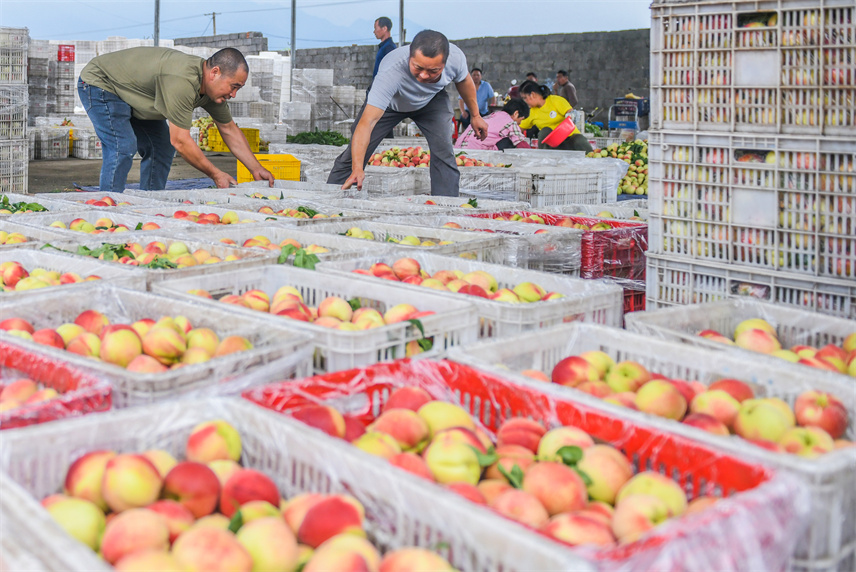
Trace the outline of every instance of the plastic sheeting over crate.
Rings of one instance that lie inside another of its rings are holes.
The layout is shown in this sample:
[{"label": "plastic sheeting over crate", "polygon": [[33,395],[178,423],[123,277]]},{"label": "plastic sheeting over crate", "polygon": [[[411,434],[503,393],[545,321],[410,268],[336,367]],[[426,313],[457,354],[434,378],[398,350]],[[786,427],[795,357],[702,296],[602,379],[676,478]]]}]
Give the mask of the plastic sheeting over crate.
[{"label": "plastic sheeting over crate", "polygon": [[632,200],[603,203],[593,205],[589,204],[569,204],[548,209],[547,210],[560,214],[564,214],[591,217],[597,217],[600,213],[607,212],[613,216],[607,218],[614,218],[622,220],[627,220],[637,216],[642,221],[648,221],[648,199],[632,199]]}]

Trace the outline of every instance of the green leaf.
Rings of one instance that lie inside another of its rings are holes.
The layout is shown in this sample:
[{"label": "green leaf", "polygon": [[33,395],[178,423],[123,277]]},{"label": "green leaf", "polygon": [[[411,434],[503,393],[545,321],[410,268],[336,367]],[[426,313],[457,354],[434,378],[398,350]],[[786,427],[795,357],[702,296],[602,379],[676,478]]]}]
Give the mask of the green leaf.
[{"label": "green leaf", "polygon": [[510,472],[505,469],[500,462],[497,466],[499,471],[508,481],[511,486],[518,489],[522,488],[523,478],[523,470],[516,464],[514,464]]},{"label": "green leaf", "polygon": [[353,311],[357,311],[356,310],[361,308],[361,302],[359,298],[354,298],[348,301],[348,302]]},{"label": "green leaf", "polygon": [[297,210],[299,212],[307,214],[309,218],[313,218],[315,215],[319,214],[318,211],[312,209],[304,206],[299,206]]},{"label": "green leaf", "polygon": [[411,319],[407,321],[412,325],[416,327],[419,331],[423,339],[424,338],[425,338],[424,328],[420,320],[416,319]]},{"label": "green leaf", "polygon": [[284,264],[288,259],[291,255],[297,251],[297,247],[291,244],[289,244],[282,247],[281,252],[276,263],[280,264]]},{"label": "green leaf", "polygon": [[267,217],[263,220],[278,220],[278,218],[276,217]]},{"label": "green leaf", "polygon": [[591,485],[593,482],[589,476],[583,471],[577,467],[575,466],[571,468],[573,468],[581,478],[584,483],[587,487]]},{"label": "green leaf", "polygon": [[321,260],[314,254],[309,254],[302,248],[296,252],[292,265],[296,267],[307,269],[314,270],[316,265]]},{"label": "green leaf", "polygon": [[135,226],[135,230],[142,230],[143,223],[139,223]]},{"label": "green leaf", "polygon": [[467,202],[467,204],[471,205],[474,208],[478,208],[478,202],[476,198],[470,198]]},{"label": "green leaf", "polygon": [[556,453],[559,457],[562,463],[572,467],[583,458],[583,452],[581,448],[577,446],[562,446]]},{"label": "green leaf", "polygon": [[234,514],[229,523],[228,530],[233,533],[237,533],[243,525],[243,518],[241,510],[237,510]]},{"label": "green leaf", "polygon": [[431,350],[433,347],[433,339],[429,338],[423,338],[416,341],[421,350],[426,352]]},{"label": "green leaf", "polygon": [[280,196],[280,200],[283,200],[284,199],[284,195],[282,191],[281,190]]},{"label": "green leaf", "polygon": [[633,216],[637,216],[637,217],[641,216],[638,211],[634,209],[633,214]]},{"label": "green leaf", "polygon": [[480,467],[484,468],[494,464],[500,459],[492,447],[487,453],[483,453],[478,449],[470,444],[470,448],[476,453]]}]

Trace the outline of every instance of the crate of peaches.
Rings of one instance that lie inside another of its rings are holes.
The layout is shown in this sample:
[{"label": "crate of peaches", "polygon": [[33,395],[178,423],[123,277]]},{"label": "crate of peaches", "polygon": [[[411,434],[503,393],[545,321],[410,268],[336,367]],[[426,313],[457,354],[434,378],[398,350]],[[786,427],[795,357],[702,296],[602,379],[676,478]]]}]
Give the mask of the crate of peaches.
[{"label": "crate of peaches", "polygon": [[463,299],[453,300],[428,292],[415,294],[391,284],[372,284],[349,277],[338,277],[333,280],[327,275],[303,269],[283,266],[268,266],[255,269],[161,282],[154,286],[154,291],[173,298],[198,300],[201,295],[215,305],[232,304],[246,316],[279,323],[285,320],[294,327],[311,334],[315,344],[314,365],[316,372],[336,371],[426,353],[435,355],[457,345],[475,342],[477,338],[477,319],[475,307]]},{"label": "crate of peaches", "polygon": [[49,250],[42,251],[18,249],[0,252],[0,300],[22,299],[30,291],[60,287],[72,294],[75,290],[72,286],[99,280],[106,280],[112,284],[142,291],[146,289],[145,276],[137,272],[98,260],[86,260]]},{"label": "crate of peaches", "polygon": [[0,221],[0,252],[5,252],[14,249],[25,249],[36,248],[43,243],[63,238],[65,234],[46,227],[41,228],[5,221]]},{"label": "crate of peaches", "polygon": [[95,207],[115,207],[122,208],[138,206],[154,206],[163,205],[160,201],[142,196],[133,196],[125,193],[109,192],[100,193],[81,191],[74,192],[52,193],[49,196],[53,199],[74,203],[79,208],[84,208],[83,205],[87,205]]},{"label": "crate of peaches", "polygon": [[[16,428],[110,409],[112,391],[109,384],[98,376],[86,373],[66,363],[35,355],[16,345],[0,341],[0,429]],[[12,325],[6,319],[0,322],[0,330]],[[47,333],[35,336],[39,338]]]},{"label": "crate of peaches", "polygon": [[634,314],[628,321],[628,328],[650,336],[720,351],[732,351],[773,366],[785,365],[793,367],[803,375],[838,380],[845,383],[853,383],[856,376],[856,321],[761,301],[744,299],[718,302]]},{"label": "crate of peaches", "polygon": [[133,212],[139,216],[148,216],[182,223],[183,229],[206,225],[220,226],[240,224],[257,224],[277,218],[270,215],[249,211],[236,205],[217,204],[217,205],[206,205],[195,208],[178,205],[149,206],[134,208]]},{"label": "crate of peaches", "polygon": [[0,196],[0,219],[7,221],[12,219],[19,221],[29,217],[31,215],[49,212],[60,212],[73,210],[75,208],[67,202],[53,199],[51,194],[28,195],[13,193],[3,193]]},{"label": "crate of peaches", "polygon": [[760,462],[797,476],[811,496],[812,509],[807,532],[800,537],[791,566],[798,569],[816,569],[826,562],[852,563],[856,530],[846,524],[854,515],[856,492],[852,485],[856,467],[856,395],[851,381],[803,375],[783,362],[766,363],[738,353],[718,352],[591,324],[571,324],[547,331],[453,349],[449,358],[517,380],[529,379],[530,384],[630,418],[661,418],[672,430],[698,440],[709,435],[708,441],[724,448],[738,458]]},{"label": "crate of peaches", "polygon": [[[473,513],[457,496],[441,491],[436,496],[416,479],[402,478],[349,445],[306,430],[303,424],[243,400],[204,398],[196,401],[151,405],[17,431],[5,442],[0,464],[0,503],[6,535],[45,563],[45,568],[72,571],[115,570],[190,570],[202,572],[274,570],[316,572],[355,570],[393,572],[506,570],[510,572],[537,569],[594,571],[592,567],[531,534],[518,539],[514,524],[497,521],[490,513]],[[33,443],[51,443],[50,447],[33,448]]]},{"label": "crate of peaches", "polygon": [[[424,360],[399,361],[256,388],[243,394],[250,400],[301,421],[336,440],[342,440],[394,467],[392,474],[414,473],[435,491],[452,490],[478,514],[487,509],[521,525],[519,538],[542,535],[601,569],[668,570],[782,569],[808,510],[807,494],[793,477],[745,460],[703,441],[690,439],[660,423],[629,419],[453,362]],[[717,548],[726,542],[728,551]]]},{"label": "crate of peaches", "polygon": [[[286,199],[261,201],[256,199],[241,197],[232,199],[229,206],[233,208],[264,215],[285,222],[299,224],[300,226],[311,225],[315,222],[323,222],[329,219],[341,222],[356,221],[377,216],[371,211],[350,207],[344,208],[324,202],[328,197],[324,195],[317,195],[311,200],[290,198]],[[345,203],[352,199],[340,199]],[[353,201],[360,203],[365,201]]]},{"label": "crate of peaches", "polygon": [[427,288],[454,299],[463,298],[475,306],[480,320],[479,337],[501,337],[575,320],[589,321],[616,326],[620,325],[622,316],[622,292],[619,287],[600,281],[583,280],[578,278],[419,252],[415,252],[406,257],[397,252],[393,252],[318,264],[317,270],[325,273],[354,276],[376,283],[380,280],[399,282],[401,287],[420,293]]},{"label": "crate of peaches", "polygon": [[160,230],[174,230],[191,227],[191,223],[178,220],[168,219],[162,216],[146,215],[130,211],[119,211],[95,208],[87,210],[75,210],[63,212],[32,215],[18,220],[19,224],[42,230],[46,229],[70,239],[89,235],[112,234],[119,234],[127,232],[148,232]]},{"label": "crate of peaches", "polygon": [[[120,240],[91,237],[74,241],[57,241],[49,245],[58,251],[124,265],[129,269],[144,275],[148,286],[162,279],[206,275],[223,270],[233,270],[271,264],[277,261],[276,253],[253,249],[244,249],[219,242],[211,242],[197,238],[194,233],[162,235],[144,233],[119,234]],[[46,245],[42,250],[49,251]]]},{"label": "crate of peaches", "polygon": [[[264,323],[232,311],[225,305],[218,307],[114,287],[106,284],[91,283],[78,288],[73,298],[60,291],[31,293],[24,305],[18,300],[0,303],[0,314],[5,318],[0,340],[26,348],[36,355],[65,362],[84,371],[96,373],[112,383],[114,406],[125,407],[192,394],[234,393],[252,385],[283,375],[297,375],[309,370],[310,360],[309,336],[286,324]],[[36,339],[36,332],[43,332],[43,338]]]}]

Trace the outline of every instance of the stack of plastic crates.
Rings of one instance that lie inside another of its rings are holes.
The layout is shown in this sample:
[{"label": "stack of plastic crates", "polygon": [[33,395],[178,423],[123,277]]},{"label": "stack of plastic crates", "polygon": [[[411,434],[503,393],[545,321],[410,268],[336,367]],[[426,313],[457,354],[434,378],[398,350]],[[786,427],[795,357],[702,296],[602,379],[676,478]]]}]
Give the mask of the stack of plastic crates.
[{"label": "stack of plastic crates", "polygon": [[27,69],[27,83],[29,98],[29,111],[28,116],[29,124],[33,126],[35,117],[47,116],[47,95],[49,79],[49,62],[57,56],[56,48],[46,40],[39,40],[31,39],[28,46]]},{"label": "stack of plastic crates", "polygon": [[649,308],[746,296],[856,319],[856,101],[856,7],[851,0],[812,1],[784,0],[768,4],[738,0],[730,2],[655,3],[652,9],[652,129],[649,139],[651,187],[647,298]]},{"label": "stack of plastic crates", "polygon": [[0,193],[27,193],[28,155],[28,144],[26,131],[28,110],[27,62],[29,37],[27,28],[0,28]]}]

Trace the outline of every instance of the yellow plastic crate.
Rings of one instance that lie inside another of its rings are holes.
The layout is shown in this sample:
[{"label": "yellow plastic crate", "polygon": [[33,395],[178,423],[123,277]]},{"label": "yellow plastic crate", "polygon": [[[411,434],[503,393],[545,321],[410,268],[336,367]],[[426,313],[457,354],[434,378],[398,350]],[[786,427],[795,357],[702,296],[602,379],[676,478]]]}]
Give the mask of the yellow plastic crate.
[{"label": "yellow plastic crate", "polygon": [[[226,152],[230,151],[228,147],[220,135],[219,130],[215,127],[210,127],[208,134],[209,145],[214,152]],[[259,129],[251,128],[241,128],[249,144],[251,150],[255,153],[259,152],[260,136]]]},{"label": "yellow plastic crate", "polygon": [[[287,180],[300,181],[300,161],[291,155],[287,154],[256,154],[255,156],[265,168],[271,172],[277,180]],[[248,169],[239,161],[237,163],[237,183],[250,182],[254,180]]]}]

